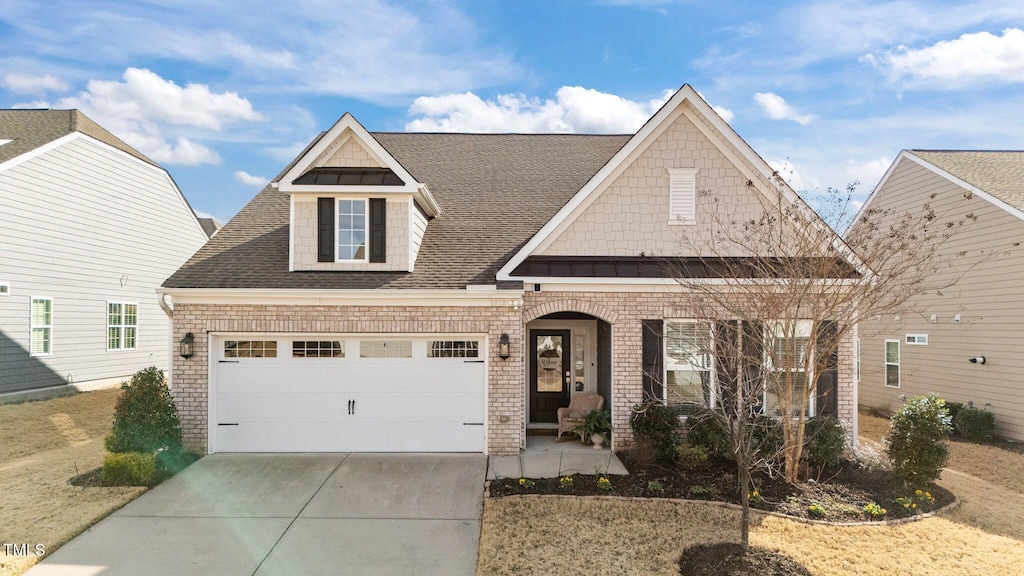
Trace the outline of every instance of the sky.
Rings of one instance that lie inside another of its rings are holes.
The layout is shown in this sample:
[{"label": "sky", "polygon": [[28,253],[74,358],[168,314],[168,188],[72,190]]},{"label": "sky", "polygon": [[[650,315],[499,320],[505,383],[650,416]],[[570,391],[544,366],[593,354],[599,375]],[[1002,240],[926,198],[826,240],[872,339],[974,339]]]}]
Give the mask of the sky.
[{"label": "sky", "polygon": [[204,1],[0,0],[0,108],[77,108],[167,168],[198,213],[226,222],[320,132],[348,110],[370,131],[425,131],[634,133],[681,84],[691,84],[746,141],[799,191],[815,192],[859,182],[857,198],[864,199],[901,149],[1024,149],[1024,3],[1019,0],[941,1],[849,1],[557,0],[388,2],[380,0]]}]

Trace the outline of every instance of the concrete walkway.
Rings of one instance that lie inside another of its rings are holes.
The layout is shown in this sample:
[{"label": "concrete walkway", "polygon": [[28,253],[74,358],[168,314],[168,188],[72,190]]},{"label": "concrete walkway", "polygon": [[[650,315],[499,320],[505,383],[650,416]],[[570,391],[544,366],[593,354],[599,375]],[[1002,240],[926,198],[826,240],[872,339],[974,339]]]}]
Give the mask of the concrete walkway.
[{"label": "concrete walkway", "polygon": [[489,456],[487,479],[493,479],[497,477],[512,478],[552,478],[575,474],[593,474],[628,475],[627,471],[614,453],[608,449],[595,450],[592,446],[585,446],[570,439],[557,444],[552,436],[529,436],[527,440],[527,448],[517,456]]},{"label": "concrete walkway", "polygon": [[32,576],[136,575],[261,576],[284,574],[325,575],[472,575],[476,572],[485,459],[482,455],[428,454],[220,454],[207,457],[102,521],[55,552],[28,573]]}]

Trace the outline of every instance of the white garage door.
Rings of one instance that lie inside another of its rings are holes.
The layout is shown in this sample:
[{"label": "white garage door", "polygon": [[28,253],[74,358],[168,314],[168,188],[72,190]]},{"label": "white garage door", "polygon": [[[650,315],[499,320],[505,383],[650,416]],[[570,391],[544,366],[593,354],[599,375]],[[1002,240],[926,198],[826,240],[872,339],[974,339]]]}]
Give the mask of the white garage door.
[{"label": "white garage door", "polygon": [[346,336],[231,335],[211,339],[216,356],[211,381],[212,452],[484,452],[484,399],[486,384],[485,347],[483,337],[366,338]]}]

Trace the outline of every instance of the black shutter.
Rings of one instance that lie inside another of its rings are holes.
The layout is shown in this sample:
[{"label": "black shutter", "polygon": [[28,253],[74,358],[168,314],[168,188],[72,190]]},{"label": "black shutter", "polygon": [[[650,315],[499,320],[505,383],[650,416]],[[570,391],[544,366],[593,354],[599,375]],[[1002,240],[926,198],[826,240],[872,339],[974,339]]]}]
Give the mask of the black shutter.
[{"label": "black shutter", "polygon": [[828,353],[824,362],[815,362],[816,366],[822,370],[817,382],[816,395],[816,415],[826,417],[838,415],[838,400],[837,396],[838,374],[838,347],[836,322],[832,320],[824,320],[818,328],[817,349]]},{"label": "black shutter", "polygon": [[335,200],[332,198],[318,198],[318,262],[335,262],[335,235],[334,212]]},{"label": "black shutter", "polygon": [[369,206],[369,262],[374,263],[382,263],[386,261],[386,199],[378,198],[371,198]]},{"label": "black shutter", "polygon": [[763,411],[763,406],[765,386],[764,380],[764,323],[756,321],[745,321],[743,328],[743,359],[745,372],[744,377],[748,383],[747,388],[748,393],[756,393],[758,397],[750,405],[759,413]]},{"label": "black shutter", "polygon": [[663,351],[664,325],[663,320],[642,320],[642,351],[643,373],[643,400],[660,400],[664,399],[663,384]]},{"label": "black shutter", "polygon": [[717,380],[718,396],[717,401],[719,406],[729,411],[734,410],[735,392],[738,382],[737,360],[739,356],[737,333],[739,324],[735,321],[715,321],[715,367]]}]

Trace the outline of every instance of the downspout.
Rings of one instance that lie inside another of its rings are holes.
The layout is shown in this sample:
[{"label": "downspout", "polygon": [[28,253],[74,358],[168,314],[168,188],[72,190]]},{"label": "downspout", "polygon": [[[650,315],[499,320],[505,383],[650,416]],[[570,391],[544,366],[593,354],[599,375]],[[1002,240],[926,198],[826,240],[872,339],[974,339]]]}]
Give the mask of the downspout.
[{"label": "downspout", "polygon": [[173,310],[172,306],[166,301],[167,295],[161,292],[158,296],[158,304],[168,317],[169,319],[173,319]]}]

